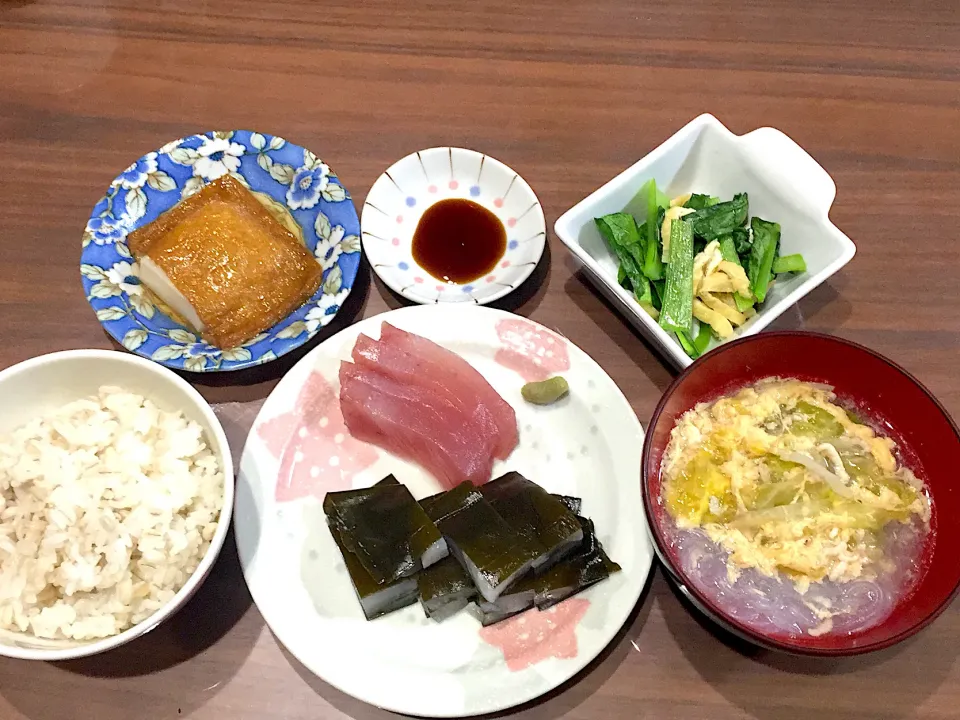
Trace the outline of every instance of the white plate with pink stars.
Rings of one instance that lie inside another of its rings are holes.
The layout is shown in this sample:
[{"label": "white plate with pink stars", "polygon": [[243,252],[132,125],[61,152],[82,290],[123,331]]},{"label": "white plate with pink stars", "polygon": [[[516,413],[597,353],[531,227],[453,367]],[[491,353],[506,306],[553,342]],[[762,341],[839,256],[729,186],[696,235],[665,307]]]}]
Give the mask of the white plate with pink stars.
[{"label": "white plate with pink stars", "polygon": [[[632,408],[610,377],[585,353],[558,333],[517,315],[478,306],[439,304],[407,307],[361,321],[323,342],[287,373],[264,404],[247,438],[238,475],[235,531],[244,574],[256,604],[276,637],[303,665],[326,682],[363,701],[398,713],[431,717],[457,717],[495,712],[530,701],[569,680],[594,659],[615,636],[638,602],[652,564],[653,553],[643,512],[640,482],[643,430]],[[584,514],[595,522],[599,539],[623,571],[544,612],[535,609],[483,629],[470,607],[439,624],[428,618],[416,604],[369,622],[365,619],[335,543],[328,532],[321,504],[326,492],[370,486],[392,472],[418,499],[441,491],[439,483],[419,467],[351,437],[340,412],[338,372],[360,333],[377,338],[383,321],[428,338],[461,355],[516,409],[520,444],[508,458],[494,466],[494,476],[515,469],[551,492],[582,497]],[[561,373],[571,386],[569,395],[552,406],[532,406],[521,399],[520,388],[526,382]]]},{"label": "white plate with pink stars", "polygon": [[[398,161],[380,176],[367,195],[361,214],[361,239],[368,259],[377,275],[394,291],[412,301],[423,304],[451,303],[486,304],[513,291],[531,275],[543,253],[546,240],[546,228],[542,208],[532,189],[520,175],[496,159],[476,151],[462,148],[436,147],[413,153]],[[425,211],[437,202],[450,199],[470,200],[492,212],[501,222],[506,232],[506,249],[491,270],[475,280],[465,283],[455,283],[433,276],[415,261],[412,249],[414,234]]]}]

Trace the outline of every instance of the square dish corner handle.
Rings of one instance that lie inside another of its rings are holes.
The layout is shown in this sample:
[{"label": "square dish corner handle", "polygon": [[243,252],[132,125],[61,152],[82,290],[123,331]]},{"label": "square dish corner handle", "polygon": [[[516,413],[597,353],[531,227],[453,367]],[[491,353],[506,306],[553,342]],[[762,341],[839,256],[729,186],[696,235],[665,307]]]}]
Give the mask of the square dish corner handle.
[{"label": "square dish corner handle", "polygon": [[741,136],[740,141],[744,148],[752,157],[753,162],[760,166],[769,178],[779,180],[795,192],[799,203],[807,206],[814,213],[827,216],[836,195],[836,187],[832,178],[815,159],[787,135],[781,131],[771,127],[763,127]]}]

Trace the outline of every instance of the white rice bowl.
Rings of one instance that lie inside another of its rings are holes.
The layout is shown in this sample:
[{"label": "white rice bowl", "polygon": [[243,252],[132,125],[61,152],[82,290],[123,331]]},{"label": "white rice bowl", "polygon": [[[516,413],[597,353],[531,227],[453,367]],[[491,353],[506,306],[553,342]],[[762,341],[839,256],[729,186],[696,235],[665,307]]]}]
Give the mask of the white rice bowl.
[{"label": "white rice bowl", "polygon": [[116,388],[101,387],[98,395],[69,403],[29,421],[12,432],[0,434],[0,629],[42,640],[88,642],[117,635],[145,620],[168,604],[190,579],[209,550],[217,532],[225,495],[223,463],[200,425],[180,411],[165,411],[141,395]]}]

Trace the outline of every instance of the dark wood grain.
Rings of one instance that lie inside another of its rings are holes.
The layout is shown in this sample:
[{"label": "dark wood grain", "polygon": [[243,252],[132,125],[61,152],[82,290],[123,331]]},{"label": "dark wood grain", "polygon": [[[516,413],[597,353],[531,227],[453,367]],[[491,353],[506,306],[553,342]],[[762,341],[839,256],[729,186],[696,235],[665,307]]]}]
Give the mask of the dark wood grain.
[{"label": "dark wood grain", "polygon": [[[713,112],[736,133],[771,124],[793,137],[831,172],[839,189],[831,217],[859,246],[852,265],[781,318],[778,325],[831,332],[878,349],[919,376],[955,416],[960,414],[960,313],[957,308],[960,265],[960,5],[954,0],[847,0],[652,3],[647,0],[487,2],[283,2],[239,0],[0,0],[0,368],[54,349],[112,346],[84,300],[77,267],[80,235],[90,208],[116,173],[141,154],[187,133],[217,128],[249,128],[278,134],[314,150],[334,166],[358,203],[382,169],[408,152],[435,145],[464,145],[503,159],[526,177],[541,199],[550,226],[559,214],[702,112]],[[814,662],[756,651],[714,633],[680,602],[658,571],[632,622],[603,657],[572,683],[519,713],[529,719],[582,718],[956,718],[960,704],[960,606],[956,602],[932,628],[898,648],[859,659]],[[311,676],[279,647],[247,595],[233,545],[229,543],[209,582],[178,618],[112,656],[64,665],[0,660],[0,718],[128,720],[182,718],[385,718],[389,715],[344,696]],[[624,390],[643,423],[673,375],[660,359],[575,272],[564,248],[551,236],[549,259],[508,308],[557,329],[591,354]],[[248,374],[199,381],[210,401],[262,399],[296,357]],[[338,323],[399,306],[400,300],[367,275]]]}]

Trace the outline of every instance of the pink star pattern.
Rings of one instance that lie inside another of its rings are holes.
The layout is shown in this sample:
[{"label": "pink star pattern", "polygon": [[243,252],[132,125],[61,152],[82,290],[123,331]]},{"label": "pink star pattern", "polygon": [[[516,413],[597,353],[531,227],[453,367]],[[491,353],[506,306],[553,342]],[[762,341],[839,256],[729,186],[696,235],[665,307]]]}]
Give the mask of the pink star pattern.
[{"label": "pink star pattern", "polygon": [[570,363],[566,341],[563,337],[541,328],[527,320],[518,318],[499,321],[496,326],[497,333],[503,348],[497,351],[494,360],[502,366],[515,371],[527,382],[541,381],[570,368]]},{"label": "pink star pattern", "polygon": [[576,628],[590,606],[590,601],[582,598],[571,598],[543,612],[533,609],[497,624],[481,629],[480,636],[483,641],[500,649],[510,671],[517,672],[550,658],[567,659],[576,657],[578,651]]},{"label": "pink star pattern", "polygon": [[350,489],[354,475],[373,465],[379,457],[374,448],[351,437],[344,423],[337,395],[330,383],[320,373],[312,372],[304,385],[292,411],[277,416],[260,425],[257,431],[270,453],[282,461],[276,485],[275,498],[277,502],[286,502],[313,495],[321,500],[328,491]]}]

